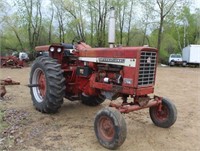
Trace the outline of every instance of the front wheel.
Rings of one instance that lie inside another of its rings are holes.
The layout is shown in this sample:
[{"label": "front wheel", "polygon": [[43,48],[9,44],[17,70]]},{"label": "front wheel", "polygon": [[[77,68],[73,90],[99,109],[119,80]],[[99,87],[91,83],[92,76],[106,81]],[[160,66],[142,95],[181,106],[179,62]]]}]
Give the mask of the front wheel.
[{"label": "front wheel", "polygon": [[157,106],[150,107],[149,110],[150,116],[154,124],[159,127],[166,128],[167,128],[173,125],[175,122],[177,118],[177,110],[175,106],[170,100],[164,98],[162,99],[162,103],[161,108],[159,105]]},{"label": "front wheel", "polygon": [[63,77],[63,73],[59,64],[53,59],[49,57],[42,57],[43,56],[36,58],[36,59],[33,64],[31,69],[30,80],[30,91],[32,98],[33,103],[37,110],[44,113],[55,113],[61,106],[63,102],[63,97],[65,93],[65,78]]},{"label": "front wheel", "polygon": [[116,109],[107,107],[99,111],[96,115],[94,125],[95,133],[98,140],[100,144],[104,147],[108,149],[115,149],[122,145],[126,138],[127,130],[125,121],[121,113],[117,110]]},{"label": "front wheel", "polygon": [[170,61],[170,66],[175,66],[175,62],[174,61]]},{"label": "front wheel", "polygon": [[183,67],[186,67],[187,63],[187,62],[184,61],[182,64]]}]

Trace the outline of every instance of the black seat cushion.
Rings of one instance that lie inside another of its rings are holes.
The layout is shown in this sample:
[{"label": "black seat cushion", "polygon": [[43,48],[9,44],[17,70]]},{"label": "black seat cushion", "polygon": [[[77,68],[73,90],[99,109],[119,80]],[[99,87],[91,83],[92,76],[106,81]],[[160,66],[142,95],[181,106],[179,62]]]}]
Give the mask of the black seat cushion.
[{"label": "black seat cushion", "polygon": [[62,46],[67,49],[74,49],[74,48],[72,44],[61,43]]}]

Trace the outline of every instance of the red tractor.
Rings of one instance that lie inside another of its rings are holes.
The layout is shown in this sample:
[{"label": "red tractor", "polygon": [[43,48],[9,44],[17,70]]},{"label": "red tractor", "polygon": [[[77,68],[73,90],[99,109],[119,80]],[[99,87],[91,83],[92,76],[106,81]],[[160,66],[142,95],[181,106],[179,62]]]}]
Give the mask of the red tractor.
[{"label": "red tractor", "polygon": [[[114,15],[111,13],[109,38],[110,48],[93,48],[81,41],[71,44],[54,44],[46,46],[39,46],[35,48],[39,55],[33,63],[30,75],[30,83],[29,85],[33,103],[37,110],[44,113],[56,113],[63,103],[63,98],[73,101],[76,100],[80,100],[83,104],[91,106],[97,106],[107,99],[112,101],[108,107],[104,108],[97,113],[95,118],[94,127],[96,136],[100,144],[106,148],[111,149],[115,149],[123,144],[126,138],[127,132],[126,124],[122,114],[145,108],[149,108],[150,117],[155,125],[160,127],[167,128],[171,126],[175,123],[177,116],[177,111],[175,105],[170,101],[162,97],[149,95],[150,94],[154,93],[154,89],[158,56],[158,50],[150,47],[113,47],[114,37],[112,33],[114,30]],[[121,105],[113,102],[118,98],[122,98]],[[133,101],[127,101],[127,97],[131,97]]]}]

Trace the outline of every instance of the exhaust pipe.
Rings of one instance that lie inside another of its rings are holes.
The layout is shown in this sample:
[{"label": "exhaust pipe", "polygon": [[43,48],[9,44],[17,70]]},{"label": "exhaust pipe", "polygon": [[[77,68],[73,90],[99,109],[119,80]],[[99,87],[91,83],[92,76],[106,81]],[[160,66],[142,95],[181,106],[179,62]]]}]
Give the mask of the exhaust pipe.
[{"label": "exhaust pipe", "polygon": [[109,25],[108,30],[109,28],[108,35],[108,39],[109,47],[112,48],[114,47],[115,39],[115,8],[113,7],[111,7],[110,10]]}]

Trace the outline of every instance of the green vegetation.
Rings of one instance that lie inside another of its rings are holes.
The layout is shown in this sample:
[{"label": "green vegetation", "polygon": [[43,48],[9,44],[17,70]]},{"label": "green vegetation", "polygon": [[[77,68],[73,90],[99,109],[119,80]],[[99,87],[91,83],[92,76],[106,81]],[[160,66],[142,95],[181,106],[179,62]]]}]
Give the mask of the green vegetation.
[{"label": "green vegetation", "polygon": [[166,59],[170,53],[181,53],[182,48],[190,44],[200,44],[200,8],[194,8],[196,7],[193,1],[185,0],[11,0],[9,3],[5,0],[0,0],[0,49],[2,53],[8,53],[9,50],[15,50],[19,51],[23,50],[32,52],[35,46],[61,42],[71,43],[74,37],[78,36],[92,46],[101,46],[103,47],[108,46],[107,41],[108,30],[109,8],[114,5],[116,12],[116,44],[121,44],[124,46],[129,46],[148,45],[159,49],[161,60],[166,60]]},{"label": "green vegetation", "polygon": [[0,108],[0,134],[1,134],[3,130],[7,127],[7,123],[3,121],[3,117],[4,113]]}]

